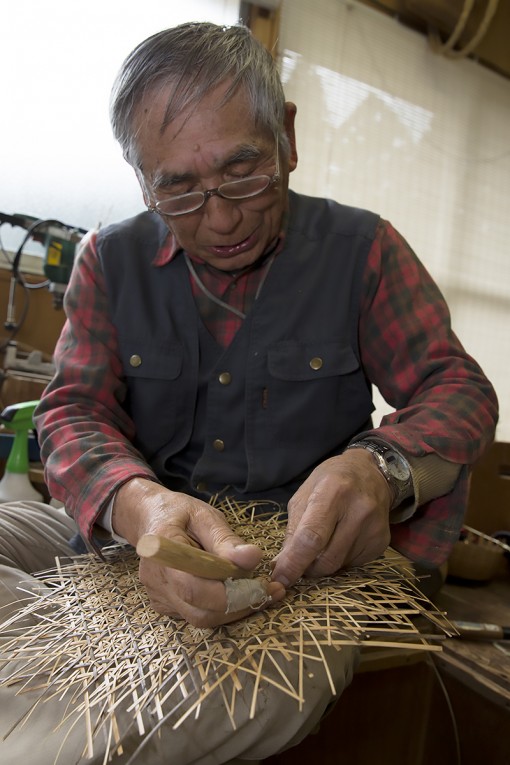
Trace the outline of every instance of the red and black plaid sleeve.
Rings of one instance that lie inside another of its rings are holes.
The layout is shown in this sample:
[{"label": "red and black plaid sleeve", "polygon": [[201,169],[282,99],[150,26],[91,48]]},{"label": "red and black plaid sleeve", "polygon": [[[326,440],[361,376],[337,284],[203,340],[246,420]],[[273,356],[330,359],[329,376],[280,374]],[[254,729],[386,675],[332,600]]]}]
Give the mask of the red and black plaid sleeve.
[{"label": "red and black plaid sleeve", "polygon": [[[437,286],[405,241],[390,224],[381,221],[364,276],[364,296],[360,319],[360,343],[362,362],[368,377],[395,411],[384,418],[375,433],[411,455],[418,456],[433,452],[447,460],[466,466],[475,462],[494,438],[498,409],[496,394],[480,367],[464,349],[452,330],[448,308]],[[463,470],[453,492],[420,508],[410,520],[393,528],[393,544],[414,559],[430,563],[440,563],[445,559],[452,543],[457,539],[466,505],[468,470]]]},{"label": "red and black plaid sleeve", "polygon": [[134,426],[122,406],[126,393],[115,330],[110,322],[103,276],[97,259],[94,234],[89,237],[82,248],[65,297],[67,320],[55,351],[56,375],[47,388],[36,412],[35,419],[45,471],[45,479],[51,496],[62,501],[70,515],[74,516],[84,537],[89,539],[94,521],[116,489],[131,477],[140,476],[156,480],[144,459],[133,446]]}]

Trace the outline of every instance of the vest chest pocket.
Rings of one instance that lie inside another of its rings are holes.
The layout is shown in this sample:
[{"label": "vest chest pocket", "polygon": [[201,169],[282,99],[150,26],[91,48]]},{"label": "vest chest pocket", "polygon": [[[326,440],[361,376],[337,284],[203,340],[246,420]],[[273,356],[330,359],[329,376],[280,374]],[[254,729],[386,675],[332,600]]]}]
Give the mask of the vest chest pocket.
[{"label": "vest chest pocket", "polygon": [[183,364],[183,348],[180,344],[156,345],[150,345],[142,341],[138,342],[133,340],[119,340],[120,352],[125,376],[150,380],[174,380],[180,376]]},{"label": "vest chest pocket", "polygon": [[136,445],[148,459],[165,446],[189,438],[189,427],[186,419],[195,406],[196,385],[189,384],[183,379],[184,369],[184,350],[180,344],[150,344],[130,339],[119,341],[120,352],[127,386],[127,393],[124,405],[136,427]]},{"label": "vest chest pocket", "polygon": [[331,377],[346,375],[359,369],[359,362],[352,348],[339,342],[326,342],[300,343],[296,341],[285,341],[272,346],[268,351],[268,370],[271,376],[280,380],[291,381],[305,381],[318,380]]},{"label": "vest chest pocket", "polygon": [[264,435],[260,438],[269,444],[279,444],[289,450],[294,465],[310,465],[342,444],[357,431],[362,423],[366,422],[373,408],[370,387],[354,351],[349,345],[336,341],[303,343],[289,341],[276,344],[268,350],[266,383],[267,388],[264,392],[264,404],[259,414],[258,421]]}]

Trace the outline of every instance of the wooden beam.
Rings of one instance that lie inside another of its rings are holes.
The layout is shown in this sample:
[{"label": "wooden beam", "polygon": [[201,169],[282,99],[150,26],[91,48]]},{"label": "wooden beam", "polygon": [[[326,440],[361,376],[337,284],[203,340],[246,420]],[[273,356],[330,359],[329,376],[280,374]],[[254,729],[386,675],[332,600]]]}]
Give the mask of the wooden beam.
[{"label": "wooden beam", "polygon": [[280,8],[273,10],[251,2],[249,5],[248,26],[256,38],[264,45],[275,59],[277,55],[277,49],[280,20]]}]

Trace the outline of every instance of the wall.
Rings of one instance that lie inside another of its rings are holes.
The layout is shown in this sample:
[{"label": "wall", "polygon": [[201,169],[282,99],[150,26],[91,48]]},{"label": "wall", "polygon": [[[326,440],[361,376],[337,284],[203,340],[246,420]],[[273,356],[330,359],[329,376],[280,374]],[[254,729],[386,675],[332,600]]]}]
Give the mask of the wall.
[{"label": "wall", "polygon": [[[17,360],[26,361],[29,353],[34,350],[40,352],[42,362],[50,362],[54,347],[66,319],[63,310],[56,310],[53,306],[53,299],[46,288],[29,290],[28,294],[18,285],[15,290],[15,320],[19,321],[25,313],[25,318],[15,336]],[[11,285],[11,275],[8,269],[0,267],[0,412],[5,407],[23,401],[37,400],[51,377],[45,367],[44,374],[39,373],[40,367],[29,372],[10,368],[5,372],[7,365],[4,353],[4,347],[11,336],[4,327]],[[25,280],[33,285],[44,281],[43,277],[25,275]]]},{"label": "wall", "polygon": [[[432,53],[424,36],[359,3],[345,0],[283,0],[279,41],[280,64],[287,97],[299,105],[296,124],[300,166],[291,176],[291,188],[308,194],[328,196],[345,203],[369,208],[390,219],[407,239],[442,288],[451,308],[454,328],[469,352],[476,357],[496,387],[501,402],[501,419],[496,438],[510,442],[510,384],[507,371],[510,354],[510,260],[507,255],[510,238],[510,151],[508,126],[510,122],[510,81],[471,60],[449,61]],[[378,397],[378,415],[388,411],[387,405]]]},{"label": "wall", "polygon": [[[15,339],[24,350],[39,350],[50,357],[65,320],[63,309],[57,310],[53,307],[52,297],[47,289],[30,290],[29,297],[29,306],[25,320]],[[3,326],[6,316],[9,295],[11,275],[7,269],[0,268],[0,345],[8,338],[9,333],[5,331]],[[15,295],[16,319],[21,316],[26,298],[22,288],[17,285]],[[24,276],[26,280],[32,283],[39,283],[44,281],[43,277]]]}]

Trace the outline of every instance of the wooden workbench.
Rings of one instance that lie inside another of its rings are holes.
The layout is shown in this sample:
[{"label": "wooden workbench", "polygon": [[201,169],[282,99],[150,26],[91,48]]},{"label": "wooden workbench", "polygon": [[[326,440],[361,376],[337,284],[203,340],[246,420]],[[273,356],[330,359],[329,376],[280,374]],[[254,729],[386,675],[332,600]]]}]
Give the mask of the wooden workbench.
[{"label": "wooden workbench", "polygon": [[[463,640],[457,639],[446,641],[441,655],[437,657],[438,666],[460,679],[475,690],[489,699],[510,709],[510,639],[495,642],[480,640]],[[434,599],[437,606],[448,613],[449,617],[453,619],[497,624],[506,626],[510,625],[510,576],[495,580],[489,584],[477,586],[447,583]]]},{"label": "wooden workbench", "polygon": [[[331,713],[322,721],[319,731],[294,748],[268,759],[266,765],[345,765],[489,765],[510,765],[510,640],[497,643],[450,638],[444,641],[442,651],[423,654],[401,651],[376,652],[361,663],[359,670]],[[470,586],[446,583],[434,600],[438,607],[446,611],[451,619],[510,624],[510,575],[486,585]]]}]

